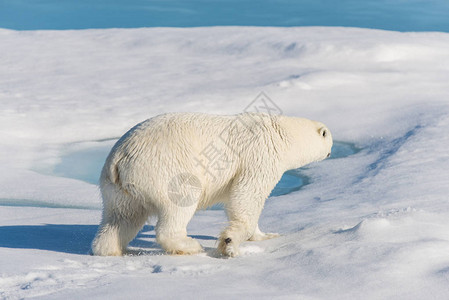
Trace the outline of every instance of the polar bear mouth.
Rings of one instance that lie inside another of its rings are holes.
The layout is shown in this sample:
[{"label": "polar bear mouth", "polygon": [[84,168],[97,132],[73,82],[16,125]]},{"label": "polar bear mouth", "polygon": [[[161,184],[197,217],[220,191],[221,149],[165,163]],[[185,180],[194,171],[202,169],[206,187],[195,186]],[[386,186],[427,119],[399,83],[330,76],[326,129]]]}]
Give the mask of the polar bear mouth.
[{"label": "polar bear mouth", "polygon": [[329,158],[331,154],[330,152],[329,152],[326,157],[327,158]]}]

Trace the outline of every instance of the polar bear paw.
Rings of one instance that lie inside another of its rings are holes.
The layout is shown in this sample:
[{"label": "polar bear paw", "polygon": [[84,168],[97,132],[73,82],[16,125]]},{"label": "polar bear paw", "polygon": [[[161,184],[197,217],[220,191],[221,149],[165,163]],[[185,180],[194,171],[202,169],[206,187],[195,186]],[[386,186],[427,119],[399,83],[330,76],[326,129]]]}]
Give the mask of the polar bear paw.
[{"label": "polar bear paw", "polygon": [[226,257],[235,257],[239,255],[239,251],[238,247],[230,237],[225,237],[227,238],[221,237],[220,240],[217,250],[220,254]]},{"label": "polar bear paw", "polygon": [[202,247],[198,241],[190,237],[181,237],[177,238],[171,238],[159,239],[158,241],[167,253],[174,255],[190,255],[199,253],[203,251]]},{"label": "polar bear paw", "polygon": [[249,240],[250,241],[260,241],[275,238],[280,237],[280,234],[276,233],[265,233],[261,232],[261,233],[254,234]]},{"label": "polar bear paw", "polygon": [[260,241],[275,238],[280,236],[280,234],[276,233],[265,233],[261,231],[260,230],[258,226],[257,226],[253,234],[248,240],[251,241]]}]

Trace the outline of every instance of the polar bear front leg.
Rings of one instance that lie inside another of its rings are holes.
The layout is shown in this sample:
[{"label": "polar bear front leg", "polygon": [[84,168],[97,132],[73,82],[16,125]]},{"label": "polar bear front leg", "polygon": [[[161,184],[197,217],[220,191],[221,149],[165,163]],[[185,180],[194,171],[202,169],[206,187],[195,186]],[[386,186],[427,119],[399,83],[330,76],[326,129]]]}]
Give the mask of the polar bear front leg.
[{"label": "polar bear front leg", "polygon": [[261,192],[255,190],[261,185],[245,182],[247,183],[232,188],[229,202],[226,206],[226,211],[230,224],[221,234],[219,238],[219,244],[217,249],[220,254],[230,257],[234,257],[239,255],[239,245],[243,242],[248,240],[255,235],[257,229],[258,231],[258,220],[264,205],[265,200],[271,190],[269,184],[266,192],[261,193]]}]

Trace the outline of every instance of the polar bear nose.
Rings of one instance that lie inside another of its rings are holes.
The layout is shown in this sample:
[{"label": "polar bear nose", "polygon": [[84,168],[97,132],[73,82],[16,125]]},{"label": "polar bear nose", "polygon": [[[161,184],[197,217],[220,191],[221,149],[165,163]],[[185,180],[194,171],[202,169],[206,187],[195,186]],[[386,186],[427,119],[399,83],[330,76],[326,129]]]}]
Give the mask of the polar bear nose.
[{"label": "polar bear nose", "polygon": [[325,158],[329,158],[331,154],[332,153],[328,153],[327,157]]}]

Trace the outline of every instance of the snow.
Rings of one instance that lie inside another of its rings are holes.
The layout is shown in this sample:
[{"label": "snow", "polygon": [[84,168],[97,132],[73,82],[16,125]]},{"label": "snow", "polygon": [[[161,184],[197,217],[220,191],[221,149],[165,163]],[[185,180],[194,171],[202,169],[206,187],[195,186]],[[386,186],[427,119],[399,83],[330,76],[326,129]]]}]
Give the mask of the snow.
[{"label": "snow", "polygon": [[[208,28],[174,29],[167,28],[66,31],[19,31],[0,30],[0,176],[0,298],[73,299],[173,298],[242,297],[313,299],[443,299],[449,297],[449,171],[449,137],[446,133],[449,128],[449,33],[407,33],[351,28],[281,28],[213,27]],[[260,221],[261,230],[282,233],[281,237],[266,241],[243,243],[241,256],[234,259],[218,258],[215,253],[216,238],[227,221],[221,209],[197,212],[187,231],[204,246],[206,252],[193,256],[167,256],[155,242],[153,219],[131,244],[129,257],[94,257],[87,254],[101,216],[101,203],[95,177],[102,158],[114,141],[134,124],[157,114],[173,111],[195,111],[224,114],[239,113],[246,109],[262,91],[286,114],[320,120],[330,128],[336,141],[353,144],[360,152],[307,166],[300,171],[310,182],[297,191],[268,199]]]}]

